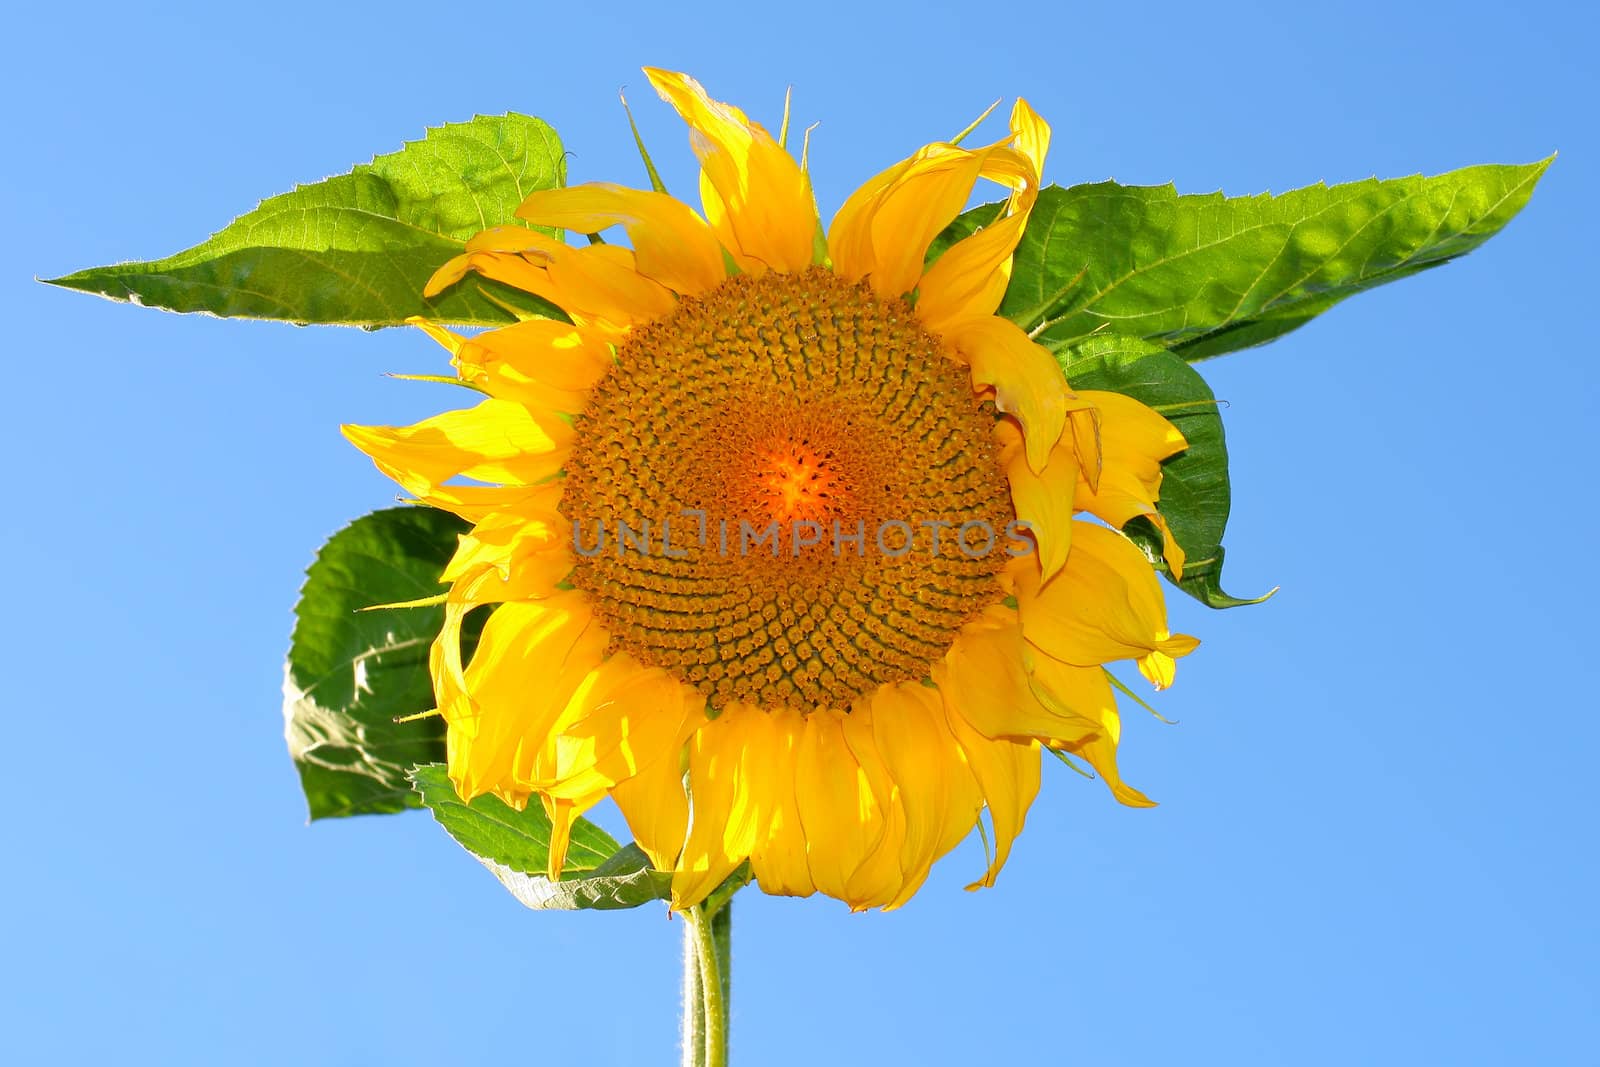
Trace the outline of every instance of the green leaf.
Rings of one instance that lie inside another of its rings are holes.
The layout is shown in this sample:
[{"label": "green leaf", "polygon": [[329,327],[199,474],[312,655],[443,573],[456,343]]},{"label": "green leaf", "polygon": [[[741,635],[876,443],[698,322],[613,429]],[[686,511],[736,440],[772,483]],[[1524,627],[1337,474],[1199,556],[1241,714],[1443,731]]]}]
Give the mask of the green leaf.
[{"label": "green leaf", "polygon": [[528,314],[558,315],[553,307],[525,293],[473,276],[429,301],[422,298],[422,287],[436,268],[463,250],[466,239],[486,226],[517,223],[513,213],[528,193],[564,184],[564,153],[555,132],[539,118],[509,114],[434,127],[421,140],[339,175],[268,199],[199,245],[165,259],[93,268],[48,281],[52,284],[173,311],[310,323],[377,327],[395,325],[414,315],[463,324],[501,325],[517,318],[498,302],[508,302]]},{"label": "green leaf", "polygon": [[[1098,331],[1142,338],[1194,361],[1272,341],[1354,293],[1445,263],[1476,248],[1503,227],[1525,204],[1553,157],[1534,164],[1476,166],[1436,176],[1312,186],[1283,194],[1228,198],[1219,193],[1179,196],[1171,186],[1139,187],[1107,182],[1043,190],[1015,255],[1013,275],[1000,311],[1055,351]],[[965,213],[935,244],[934,254],[996,217],[1001,205],[989,204]]]},{"label": "green leaf", "polygon": [[537,799],[520,812],[492,796],[481,796],[466,804],[458,797],[442,765],[417,767],[411,775],[422,801],[451,836],[484,864],[521,903],[536,910],[623,909],[669,898],[671,875],[653,870],[645,854],[634,844],[622,847],[604,831],[584,818],[575,821],[561,880],[552,882],[545,877],[552,827]]},{"label": "green leaf", "polygon": [[[1221,543],[1230,509],[1228,462],[1222,422],[1213,393],[1198,372],[1177,355],[1139,338],[1103,335],[1066,345],[1057,355],[1074,388],[1113,391],[1133,397],[1164,415],[1183,433],[1190,447],[1163,463],[1163,477],[1158,508],[1187,557],[1179,588],[1213,608],[1258,603],[1272,594],[1245,600],[1223,593],[1220,582],[1224,555]],[[1147,519],[1136,518],[1123,529],[1170,579],[1170,572],[1161,558],[1161,536]]]},{"label": "green leaf", "polygon": [[[440,576],[467,524],[446,512],[417,506],[377,511],[337,532],[318,552],[302,589],[285,670],[284,711],[288,749],[297,767],[312,819],[349,815],[392,813],[419,806],[407,776],[411,767],[444,759],[444,725],[436,716],[402,723],[394,720],[426,711],[435,706],[427,663],[429,646],[442,625],[442,606],[362,611],[373,605],[421,599],[441,593]],[[467,653],[475,644],[480,620],[471,615],[462,639]]]}]

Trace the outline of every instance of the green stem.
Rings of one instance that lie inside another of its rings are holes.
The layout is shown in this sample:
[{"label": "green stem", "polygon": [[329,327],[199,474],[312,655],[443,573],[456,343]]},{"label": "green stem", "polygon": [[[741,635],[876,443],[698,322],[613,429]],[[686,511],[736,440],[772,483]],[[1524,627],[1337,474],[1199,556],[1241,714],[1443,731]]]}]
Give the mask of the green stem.
[{"label": "green stem", "polygon": [[685,915],[684,932],[684,957],[682,985],[682,1054],[681,1067],[701,1067],[704,1059],[704,1006],[701,985],[701,970],[693,921]]},{"label": "green stem", "polygon": [[685,912],[684,1035],[684,1067],[728,1067],[728,1015],[730,1003],[731,955],[731,905],[725,901],[718,908],[709,901]]}]

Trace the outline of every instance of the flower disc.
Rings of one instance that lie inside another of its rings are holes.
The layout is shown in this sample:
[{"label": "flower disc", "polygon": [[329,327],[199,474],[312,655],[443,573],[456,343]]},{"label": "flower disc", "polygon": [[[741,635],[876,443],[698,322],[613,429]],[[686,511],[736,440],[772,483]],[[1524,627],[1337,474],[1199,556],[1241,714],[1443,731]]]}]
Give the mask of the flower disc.
[{"label": "flower disc", "polygon": [[716,708],[734,700],[766,707],[845,707],[882,684],[925,678],[964,624],[997,598],[1011,505],[993,441],[994,409],[976,398],[965,374],[905,305],[819,268],[797,274],[737,275],[629,335],[576,423],[563,503],[578,549],[570,583],[590,594],[616,648],[698,687]]}]

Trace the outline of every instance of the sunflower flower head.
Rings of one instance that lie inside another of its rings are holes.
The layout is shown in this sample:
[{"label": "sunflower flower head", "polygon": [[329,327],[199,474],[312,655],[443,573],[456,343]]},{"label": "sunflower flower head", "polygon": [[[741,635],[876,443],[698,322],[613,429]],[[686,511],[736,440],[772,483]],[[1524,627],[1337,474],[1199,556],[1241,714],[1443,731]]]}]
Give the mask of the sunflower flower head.
[{"label": "sunflower flower head", "polygon": [[[620,226],[628,242],[572,246],[531,229],[499,226],[480,233],[428,283],[430,295],[474,272],[550,300],[571,320],[534,319],[468,337],[420,322],[450,353],[460,381],[486,398],[406,428],[346,426],[346,435],[418,501],[472,522],[447,570],[446,621],[430,655],[437,706],[448,725],[448,774],[463,799],[490,793],[519,808],[537,797],[554,824],[549,876],[558,877],[573,820],[609,795],[653,864],[673,874],[673,907],[693,907],[745,862],[768,893],[834,896],[856,909],[900,907],[988,812],[988,867],[971,888],[994,883],[1039,788],[1043,748],[1076,754],[1096,768],[1122,803],[1151,803],[1117,774],[1118,714],[1105,664],[1130,659],[1159,688],[1197,641],[1171,632],[1151,562],[1113,528],[1156,513],[1162,462],[1186,443],[1163,417],[1124,395],[1071,390],[1053,356],[997,311],[1041,178],[1050,127],[1019,100],[1004,139],[980,148],[934,143],[868,180],[822,229],[806,172],[766,130],[683,74],[650,69],[650,82],[687,123],[700,168],[700,211],[662,193],[599,183],[534,193],[518,212],[531,225],[591,235]],[[930,247],[983,179],[1007,191],[1003,214],[926,264]],[[470,661],[461,654],[462,618],[478,605],[495,605]],[[1168,536],[1165,562],[1181,573],[1182,553]]]}]

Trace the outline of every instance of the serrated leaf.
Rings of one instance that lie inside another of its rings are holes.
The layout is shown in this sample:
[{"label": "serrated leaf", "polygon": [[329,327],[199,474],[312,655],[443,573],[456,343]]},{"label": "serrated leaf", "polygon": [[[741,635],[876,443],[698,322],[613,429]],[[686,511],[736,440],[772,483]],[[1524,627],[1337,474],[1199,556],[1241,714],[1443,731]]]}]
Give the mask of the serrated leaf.
[{"label": "serrated leaf", "polygon": [[552,825],[537,799],[520,812],[493,796],[481,796],[466,804],[457,795],[442,764],[416,768],[411,775],[418,793],[437,821],[460,845],[482,862],[523,905],[537,910],[622,909],[669,898],[671,875],[653,870],[645,854],[634,844],[622,847],[602,829],[585,819],[575,820],[561,880],[552,881],[545,877]]},{"label": "serrated leaf", "polygon": [[412,315],[468,325],[501,325],[517,318],[501,304],[508,302],[529,314],[559,315],[553,307],[525,293],[474,276],[431,300],[422,299],[423,284],[442,263],[462,251],[468,237],[489,225],[518,224],[513,211],[530,192],[564,184],[565,162],[560,140],[546,123],[530,116],[509,114],[434,127],[421,140],[336,176],[270,198],[199,245],[165,259],[93,268],[48,281],[52,284],[173,311],[310,323],[379,327],[399,324]]},{"label": "serrated leaf", "polygon": [[[1221,589],[1222,543],[1231,503],[1227,453],[1222,423],[1213,394],[1203,378],[1179,356],[1142,339],[1110,335],[1084,339],[1063,348],[1058,356],[1073,388],[1113,391],[1131,396],[1164,415],[1185,435],[1189,448],[1163,463],[1163,479],[1157,507],[1187,557],[1179,588],[1209,606],[1219,608],[1260,602],[1265,596],[1246,600],[1228,595]],[[1170,579],[1172,575],[1161,558],[1161,538],[1154,525],[1138,517],[1123,529]]]},{"label": "serrated leaf", "polygon": [[[427,662],[429,646],[442,625],[443,607],[361,611],[373,605],[415,600],[442,592],[439,577],[467,524],[445,512],[419,506],[375,511],[339,531],[318,551],[301,592],[285,670],[283,713],[288,750],[297,767],[312,819],[363,814],[392,813],[419,806],[408,776],[411,767],[444,759],[444,726],[436,716],[400,723],[394,720],[429,710],[434,704]],[[468,654],[475,644],[480,620],[470,615],[463,639]]]},{"label": "serrated leaf", "polygon": [[[1475,166],[1435,176],[1312,186],[1275,196],[1178,195],[1171,185],[1142,187],[1109,182],[1043,189],[1015,255],[1011,281],[1000,311],[1055,351],[1098,331],[1142,338],[1194,361],[1274,340],[1357,292],[1445,263],[1482,245],[1520,211],[1552,159],[1531,164]],[[997,216],[1000,204],[988,204],[967,212],[935,243],[933,255]]]}]

